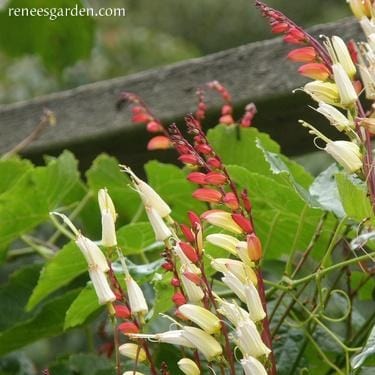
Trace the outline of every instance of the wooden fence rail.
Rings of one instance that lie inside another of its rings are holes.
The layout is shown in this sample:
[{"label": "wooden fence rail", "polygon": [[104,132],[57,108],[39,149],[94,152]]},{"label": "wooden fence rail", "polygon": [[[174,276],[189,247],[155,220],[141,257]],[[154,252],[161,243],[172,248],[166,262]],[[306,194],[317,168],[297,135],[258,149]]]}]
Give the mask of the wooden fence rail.
[{"label": "wooden fence rail", "polygon": [[[279,37],[242,46],[203,57],[127,76],[86,85],[70,90],[49,95],[24,102],[0,106],[0,152],[3,153],[30,133],[37,122],[44,106],[55,112],[58,120],[58,126],[46,132],[24,152],[28,157],[37,158],[43,153],[58,153],[63,148],[71,149],[84,159],[90,160],[97,152],[106,151],[116,155],[122,159],[130,157],[142,161],[147,137],[142,127],[132,125],[129,119],[129,111],[117,111],[115,105],[120,92],[124,90],[138,93],[163,121],[180,121],[184,115],[194,110],[196,103],[195,91],[197,87],[216,78],[231,91],[237,109],[252,101],[257,104],[259,111],[256,120],[257,126],[268,133],[281,144],[286,154],[295,155],[311,150],[311,140],[306,131],[298,126],[297,121],[305,112],[308,99],[303,93],[291,94],[293,89],[302,85],[306,81],[296,73],[296,65],[287,61],[285,56],[290,47],[284,44]],[[356,21],[350,18],[334,23],[316,26],[309,31],[315,35],[339,35],[346,39],[351,38],[362,39],[362,34]],[[213,109],[218,108],[221,102],[215,95],[209,98]]]}]

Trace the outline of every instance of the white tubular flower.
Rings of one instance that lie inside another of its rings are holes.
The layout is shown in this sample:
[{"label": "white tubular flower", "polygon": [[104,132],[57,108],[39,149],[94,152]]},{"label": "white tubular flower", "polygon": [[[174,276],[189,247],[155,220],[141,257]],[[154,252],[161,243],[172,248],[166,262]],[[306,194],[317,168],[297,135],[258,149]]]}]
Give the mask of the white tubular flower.
[{"label": "white tubular flower", "polygon": [[246,357],[240,360],[241,365],[244,371],[245,375],[267,375],[267,372],[261,362],[256,359],[256,358],[249,356]]},{"label": "white tubular flower", "polygon": [[221,280],[233,291],[242,302],[246,302],[246,297],[245,295],[243,283],[231,272],[225,272],[224,275]]},{"label": "white tubular flower", "polygon": [[237,327],[235,333],[235,340],[240,349],[244,356],[252,356],[256,358],[264,355],[268,356],[271,351],[263,342],[254,322],[249,319],[240,322]]},{"label": "white tubular flower", "polygon": [[138,177],[134,173],[130,168],[125,166],[121,166],[125,172],[129,174],[132,179],[139,194],[145,206],[149,206],[156,210],[161,217],[164,218],[170,215],[171,211],[170,207],[168,205],[152,187]]},{"label": "white tubular flower", "polygon": [[198,367],[194,361],[188,358],[183,358],[177,362],[178,365],[181,371],[186,375],[200,375],[200,371]]},{"label": "white tubular flower", "polygon": [[115,222],[117,217],[117,214],[112,200],[106,188],[98,190],[98,200],[99,206],[101,213],[108,212],[112,216],[113,222]]},{"label": "white tubular flower", "polygon": [[342,66],[351,79],[352,78],[354,77],[356,73],[356,68],[353,62],[347,47],[345,43],[341,38],[337,36],[333,36],[331,39],[332,45],[336,54],[338,61]]},{"label": "white tubular flower", "polygon": [[202,216],[207,222],[211,224],[234,233],[239,234],[243,233],[243,231],[239,225],[233,220],[230,212],[219,210],[210,210],[205,212]]},{"label": "white tubular flower", "polygon": [[339,131],[342,131],[347,130],[353,127],[353,123],[342,113],[334,107],[331,105],[327,104],[323,102],[319,102],[319,107],[315,110],[320,113],[325,117],[327,118],[331,125],[335,126]]},{"label": "white tubular flower", "polygon": [[316,80],[316,81],[309,82],[304,86],[303,90],[312,97],[312,99],[318,102],[324,102],[336,106],[340,106],[340,97],[337,85],[333,83]]},{"label": "white tubular flower", "polygon": [[96,293],[98,298],[98,303],[101,305],[111,302],[115,301],[116,297],[110,287],[105,273],[97,268],[89,268],[89,275],[94,287]]},{"label": "white tubular flower", "polygon": [[125,280],[130,307],[133,315],[138,314],[142,315],[146,315],[148,311],[148,307],[145,298],[141,289],[134,279],[129,275],[125,276]]},{"label": "white tubular flower", "polygon": [[109,212],[104,212],[106,213],[102,213],[101,217],[102,227],[102,239],[101,244],[106,247],[112,247],[117,245],[116,231],[115,227],[115,223],[112,216]]},{"label": "white tubular flower", "polygon": [[184,331],[182,330],[170,330],[172,331],[161,332],[163,333],[151,334],[128,334],[129,338],[151,339],[158,342],[182,346],[190,348],[195,348],[195,346],[189,341],[184,337]]},{"label": "white tubular flower", "polygon": [[250,319],[255,322],[257,322],[263,320],[266,316],[259,294],[256,288],[252,282],[249,282],[245,284],[244,288],[246,299],[246,303],[248,308]]},{"label": "white tubular flower", "polygon": [[81,251],[85,258],[88,264],[89,268],[97,268],[103,272],[107,272],[109,269],[108,263],[103,253],[100,249],[94,242],[80,234],[79,233],[75,242]]},{"label": "white tubular flower", "polygon": [[355,17],[361,20],[368,17],[371,17],[371,3],[367,0],[347,0]]},{"label": "white tubular flower", "polygon": [[196,349],[202,353],[203,355],[209,362],[220,356],[222,353],[222,348],[218,341],[210,335],[204,331],[198,328],[187,326],[183,327],[184,337],[194,345]]},{"label": "white tubular flower", "polygon": [[236,238],[230,235],[218,233],[219,234],[211,234],[206,237],[206,240],[213,245],[221,248],[229,252],[234,255],[237,255],[236,250],[236,245],[238,244],[239,240]]},{"label": "white tubular flower", "polygon": [[145,208],[150,223],[154,231],[155,235],[155,239],[158,241],[163,241],[167,239],[172,236],[172,233],[162,218],[156,210],[152,207],[146,206]]},{"label": "white tubular flower", "polygon": [[339,164],[343,166],[345,170],[349,173],[354,173],[362,168],[361,152],[358,146],[352,142],[346,141],[334,141],[327,143],[325,151],[333,157]]},{"label": "white tubular flower", "polygon": [[211,266],[217,271],[222,273],[231,272],[244,284],[247,280],[250,280],[256,284],[257,284],[257,278],[255,273],[249,266],[238,260],[231,259],[227,258],[216,258],[211,262]]},{"label": "white tubular flower", "polygon": [[336,63],[332,65],[332,69],[335,82],[338,88],[339,93],[340,97],[340,101],[341,105],[346,108],[350,107],[357,101],[358,97],[353,85],[348,75],[340,63]]},{"label": "white tubular flower", "polygon": [[248,312],[239,306],[235,302],[231,303],[225,300],[219,299],[218,298],[218,302],[220,306],[220,307],[217,311],[224,316],[235,326],[237,326],[240,322],[245,320],[249,318],[249,316]]},{"label": "white tubular flower", "polygon": [[144,362],[147,358],[145,350],[136,344],[132,343],[126,343],[120,346],[119,347],[119,352],[124,356],[140,362]]},{"label": "white tubular flower", "polygon": [[102,240],[101,242],[103,246],[110,247],[117,245],[116,233],[115,228],[115,223],[117,216],[114,205],[106,189],[100,189],[98,193],[98,201],[101,213],[102,229]]},{"label": "white tubular flower", "polygon": [[309,129],[309,133],[317,136],[315,140],[320,139],[327,143],[325,148],[318,147],[331,155],[339,164],[343,166],[346,171],[352,174],[362,168],[362,157],[359,146],[352,142],[346,141],[333,141],[331,140],[315,128],[310,124],[304,121],[300,120],[300,123],[305,127]]},{"label": "white tubular flower", "polygon": [[197,303],[201,301],[204,297],[204,293],[201,287],[200,287],[190,280],[184,275],[184,272],[190,272],[187,268],[183,267],[181,267],[181,279],[182,285],[187,297],[188,301],[193,303]]},{"label": "white tubular flower", "polygon": [[191,321],[198,325],[201,329],[210,334],[214,334],[220,331],[221,327],[221,323],[219,318],[210,311],[200,306],[191,304],[186,304],[179,306],[178,310],[187,318]]},{"label": "white tubular flower", "polygon": [[359,70],[364,87],[365,91],[365,95],[367,99],[371,100],[375,100],[375,83],[374,78],[367,67],[363,65],[359,65]]}]

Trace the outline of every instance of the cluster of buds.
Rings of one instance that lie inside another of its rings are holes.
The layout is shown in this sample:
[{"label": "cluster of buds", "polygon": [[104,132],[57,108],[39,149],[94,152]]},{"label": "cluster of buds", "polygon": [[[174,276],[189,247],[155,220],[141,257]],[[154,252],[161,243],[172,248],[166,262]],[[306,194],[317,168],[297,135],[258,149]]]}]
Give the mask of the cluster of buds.
[{"label": "cluster of buds", "polygon": [[[209,143],[196,118],[190,116],[186,118],[188,130],[194,137],[193,143],[189,143],[176,126],[170,126],[170,137],[175,149],[179,152],[181,161],[196,170],[187,175],[187,180],[200,186],[193,193],[194,198],[216,206],[200,215],[193,212],[188,212],[188,223],[178,224],[171,218],[169,206],[153,189],[133,173],[128,167],[122,166],[123,170],[128,173],[143,202],[150,223],[154,231],[155,239],[164,243],[165,248],[162,254],[165,260],[162,266],[165,271],[171,274],[171,285],[174,289],[171,298],[175,306],[173,322],[178,329],[152,334],[139,332],[128,332],[131,341],[148,340],[180,346],[196,352],[194,359],[185,357],[178,362],[178,366],[185,375],[197,375],[201,373],[203,364],[199,357],[220,367],[228,364],[231,374],[235,374],[235,360],[234,351],[236,346],[242,353],[241,367],[246,374],[267,374],[266,367],[267,359],[271,352],[270,342],[265,343],[262,338],[266,316],[264,298],[258,292],[260,274],[258,266],[262,253],[262,247],[259,239],[254,232],[251,215],[251,205],[246,190],[239,193],[219,157]],[[221,282],[233,293],[233,299],[228,301],[219,297],[208,278],[205,260],[209,260],[213,269],[220,275]],[[228,253],[227,258],[212,258],[204,252],[205,224],[217,227],[219,232],[206,235],[206,242],[218,248],[225,249]],[[233,327],[233,331],[229,333],[228,324]]]},{"label": "cluster of buds", "polygon": [[128,103],[132,105],[132,122],[136,124],[143,124],[146,126],[146,130],[153,135],[147,145],[147,150],[163,150],[171,148],[171,144],[167,135],[165,128],[159,119],[154,116],[147,106],[140,97],[133,93],[127,92],[122,92],[120,98],[118,102],[118,107],[121,108],[124,104],[128,104]]},{"label": "cluster of buds", "polygon": [[[358,94],[361,90],[362,86],[360,82],[356,80],[357,70],[355,63],[357,63],[357,54],[352,44],[350,50],[339,36],[325,37],[323,43],[321,43],[281,13],[269,7],[260,1],[256,1],[257,5],[271,24],[273,32],[285,34],[284,40],[289,43],[298,44],[302,46],[289,52],[288,58],[295,62],[303,63],[298,70],[300,74],[313,80],[305,84],[302,90],[318,103],[318,107],[314,109],[325,117],[331,125],[347,136],[349,140],[332,141],[319,132],[309,124],[301,121],[302,125],[310,129],[310,133],[316,135],[315,143],[317,147],[326,151],[349,173],[355,173],[362,172],[363,166],[362,146],[366,140],[366,135],[357,128],[361,124],[367,127],[368,121],[358,121],[358,111],[362,110],[357,106]],[[371,5],[369,1],[349,1],[356,13],[361,15],[361,20],[367,14]],[[318,146],[316,142],[317,137],[327,143],[325,147]],[[370,87],[373,83],[365,83],[364,86]],[[359,68],[361,75],[363,69]]]},{"label": "cluster of buds", "polygon": [[197,90],[198,104],[197,109],[194,116],[197,122],[201,122],[205,118],[207,107],[205,100],[205,93],[206,89],[212,90],[218,93],[222,99],[224,103],[221,108],[221,114],[219,120],[219,124],[231,125],[237,123],[242,127],[246,128],[251,126],[254,117],[257,111],[254,103],[248,104],[245,108],[245,112],[243,116],[240,120],[236,121],[233,116],[233,105],[231,100],[231,96],[228,90],[219,82],[215,80],[208,83]]}]

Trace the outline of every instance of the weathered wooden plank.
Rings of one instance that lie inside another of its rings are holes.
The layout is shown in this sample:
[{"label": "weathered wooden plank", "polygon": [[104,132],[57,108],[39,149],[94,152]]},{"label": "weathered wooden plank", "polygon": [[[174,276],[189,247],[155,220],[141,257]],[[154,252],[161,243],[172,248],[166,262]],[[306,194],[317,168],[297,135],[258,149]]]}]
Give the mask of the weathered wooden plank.
[{"label": "weathered wooden plank", "polygon": [[[41,114],[42,108],[47,107],[56,113],[58,120],[58,127],[49,130],[26,150],[28,155],[57,151],[64,147],[70,148],[79,153],[89,153],[92,148],[118,153],[136,155],[144,151],[145,135],[130,123],[127,111],[116,111],[115,104],[119,94],[123,90],[134,92],[142,96],[158,116],[167,121],[179,120],[187,113],[194,110],[196,102],[195,91],[198,86],[211,80],[218,79],[231,91],[237,108],[251,101],[257,102],[260,110],[257,120],[259,127],[271,133],[274,138],[281,143],[285,151],[290,154],[302,153],[310,143],[305,131],[297,128],[296,121],[305,109],[306,98],[300,93],[291,99],[291,91],[306,81],[295,72],[296,66],[286,61],[286,52],[291,48],[282,43],[281,38],[277,38],[246,45],[199,58],[127,76],[83,86],[70,90],[53,94],[16,104],[0,106],[0,152],[4,152],[31,132]],[[337,23],[321,25],[310,29],[313,34],[340,35],[346,38],[352,37],[362,38],[357,22],[352,19],[346,19]],[[217,108],[220,102],[217,97],[213,96],[211,101],[213,108]]]}]

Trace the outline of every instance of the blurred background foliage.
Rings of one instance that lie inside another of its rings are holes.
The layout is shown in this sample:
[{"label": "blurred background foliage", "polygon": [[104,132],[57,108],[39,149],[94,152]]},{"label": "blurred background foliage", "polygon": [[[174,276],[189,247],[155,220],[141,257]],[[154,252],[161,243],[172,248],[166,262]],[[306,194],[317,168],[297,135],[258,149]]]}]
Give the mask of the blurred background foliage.
[{"label": "blurred background foliage", "polygon": [[[28,99],[35,96],[75,87],[87,83],[132,73],[154,67],[204,55],[254,41],[271,37],[267,23],[260,17],[258,12],[252,5],[252,0],[238,0],[230,2],[222,0],[54,0],[0,0],[0,104]],[[268,0],[269,4],[283,11],[297,22],[305,26],[337,20],[350,14],[345,0],[316,0],[302,1]],[[124,7],[127,13],[126,17],[62,17],[52,21],[45,17],[9,17],[7,7],[72,7],[76,5],[96,8],[103,7],[109,8]]]}]

